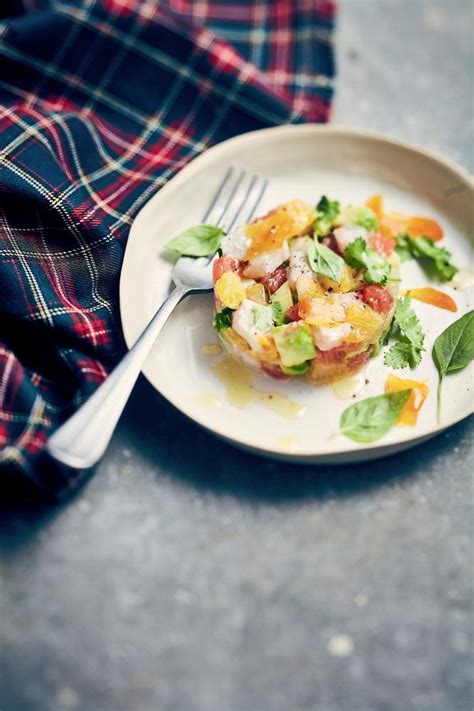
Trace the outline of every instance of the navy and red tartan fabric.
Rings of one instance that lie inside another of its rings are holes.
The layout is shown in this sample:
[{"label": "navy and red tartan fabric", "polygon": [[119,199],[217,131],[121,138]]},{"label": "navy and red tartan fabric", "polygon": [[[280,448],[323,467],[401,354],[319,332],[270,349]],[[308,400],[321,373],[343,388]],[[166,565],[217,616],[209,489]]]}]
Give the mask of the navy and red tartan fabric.
[{"label": "navy and red tartan fabric", "polygon": [[124,352],[118,306],[118,278],[127,237],[134,216],[147,199],[191,159],[211,145],[248,130],[290,122],[323,121],[328,119],[334,72],[332,37],[335,9],[333,0],[3,0],[0,9],[0,465],[43,487],[53,489],[73,484],[73,479],[50,477],[38,465],[48,435],[91,394]]}]

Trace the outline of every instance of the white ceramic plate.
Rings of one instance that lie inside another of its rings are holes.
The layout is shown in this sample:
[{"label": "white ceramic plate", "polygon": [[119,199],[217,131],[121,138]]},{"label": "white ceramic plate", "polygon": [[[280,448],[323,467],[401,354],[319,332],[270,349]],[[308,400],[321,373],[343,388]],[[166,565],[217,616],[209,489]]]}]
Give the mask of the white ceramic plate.
[{"label": "white ceramic plate", "polygon": [[[192,162],[145,204],[132,225],[121,276],[120,293],[122,323],[127,344],[131,346],[170,288],[171,265],[160,256],[163,245],[178,232],[201,221],[205,209],[230,163],[236,162],[269,178],[270,184],[260,214],[279,203],[299,196],[313,203],[324,193],[346,202],[362,202],[374,193],[383,192],[387,209],[436,218],[445,227],[445,243],[459,266],[468,268],[471,258],[473,186],[469,176],[455,165],[422,150],[383,137],[333,126],[283,126],[245,134],[212,148]],[[415,444],[469,415],[472,409],[471,369],[446,377],[443,392],[443,425],[436,424],[436,372],[430,352],[435,337],[469,308],[469,292],[444,285],[440,287],[453,296],[460,310],[455,314],[413,301],[426,332],[426,352],[421,365],[414,371],[396,371],[397,376],[427,381],[431,392],[422,409],[416,427],[395,427],[381,440],[371,445],[360,445],[337,433],[340,415],[351,402],[382,393],[388,371],[381,356],[371,360],[366,377],[369,382],[352,400],[342,400],[330,386],[314,388],[302,380],[280,383],[254,374],[254,388],[286,396],[300,406],[299,416],[289,418],[267,408],[267,397],[240,408],[230,403],[226,395],[226,387],[211,368],[222,356],[202,355],[201,347],[218,341],[211,325],[213,309],[212,295],[190,297],[180,305],[163,330],[142,371],[152,385],[177,408],[205,428],[235,444],[271,457],[319,463],[351,462],[383,456]],[[401,289],[425,285],[429,280],[415,262],[403,264]]]}]

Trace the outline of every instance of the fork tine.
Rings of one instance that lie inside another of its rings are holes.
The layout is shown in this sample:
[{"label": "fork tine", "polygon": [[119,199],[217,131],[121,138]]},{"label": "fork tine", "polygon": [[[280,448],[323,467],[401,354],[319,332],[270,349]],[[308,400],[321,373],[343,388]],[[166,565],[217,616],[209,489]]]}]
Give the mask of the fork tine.
[{"label": "fork tine", "polygon": [[245,222],[249,222],[256,210],[268,185],[268,181],[261,177],[235,165],[231,165],[227,171],[212,200],[203,218],[203,222],[222,227],[226,232],[230,231],[241,217],[247,215]]},{"label": "fork tine", "polygon": [[242,190],[242,184],[245,180],[247,173],[245,170],[241,170],[235,182],[232,187],[225,203],[222,207],[221,215],[215,224],[225,229],[228,216],[233,206],[236,202],[239,203],[240,199],[239,197]]},{"label": "fork tine", "polygon": [[242,179],[244,171],[238,169],[236,165],[232,165],[227,172],[212,201],[210,206],[207,211],[205,216],[204,221],[217,226],[221,224],[229,203],[236,191],[238,186]]},{"label": "fork tine", "polygon": [[215,207],[219,210],[218,203],[225,188],[227,184],[231,179],[235,170],[235,166],[231,165],[228,169],[212,200],[203,217],[202,221],[205,225],[209,219]]},{"label": "fork tine", "polygon": [[227,232],[230,232],[234,226],[243,214],[248,214],[247,219],[240,220],[245,223],[250,221],[250,217],[254,214],[262,198],[267,186],[267,181],[259,176],[248,172],[244,171],[240,181],[233,195],[228,201],[223,214],[218,224]]},{"label": "fork tine", "polygon": [[268,180],[264,179],[265,178],[260,178],[260,183],[258,186],[258,193],[249,213],[248,214],[245,223],[250,222],[254,216],[257,209],[259,205],[268,186]]},{"label": "fork tine", "polygon": [[229,218],[227,226],[227,231],[230,232],[236,223],[240,215],[248,204],[255,186],[259,179],[257,175],[249,174],[250,179],[247,186],[245,190],[245,194],[241,200],[237,202],[237,207],[233,217]]}]

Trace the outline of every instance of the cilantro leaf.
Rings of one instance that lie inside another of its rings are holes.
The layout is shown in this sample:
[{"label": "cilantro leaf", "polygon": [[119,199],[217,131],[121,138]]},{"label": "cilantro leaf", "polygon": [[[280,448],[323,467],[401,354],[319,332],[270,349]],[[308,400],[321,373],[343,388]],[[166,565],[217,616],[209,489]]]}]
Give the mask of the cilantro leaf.
[{"label": "cilantro leaf", "polygon": [[222,311],[215,314],[213,320],[213,326],[218,333],[232,326],[232,309],[225,307]]},{"label": "cilantro leaf", "polygon": [[442,281],[450,281],[459,269],[451,263],[451,253],[443,247],[437,247],[431,238],[420,236],[422,237],[412,238],[407,234],[403,233],[397,236],[397,247],[395,248],[402,262],[413,258],[420,259],[423,266],[430,268],[434,271],[437,277]]},{"label": "cilantro leaf", "polygon": [[385,284],[390,273],[390,264],[379,252],[369,247],[362,237],[358,237],[345,248],[344,255],[345,261],[352,267],[358,270],[365,269],[364,280],[369,284]]},{"label": "cilantro leaf", "polygon": [[451,253],[443,247],[437,247],[431,239],[422,236],[413,240],[413,250],[415,257],[422,258],[426,258],[431,260],[439,278],[443,281],[450,281],[458,270],[451,262]]},{"label": "cilantro leaf", "polygon": [[308,244],[307,254],[309,263],[313,271],[327,277],[334,282],[339,283],[341,279],[344,264],[344,260],[332,250],[315,240]]},{"label": "cilantro leaf", "polygon": [[411,299],[408,297],[404,297],[398,300],[394,315],[394,318],[404,337],[417,348],[423,348],[424,336],[425,336],[418,318],[411,306]]},{"label": "cilantro leaf", "polygon": [[314,231],[315,236],[323,236],[329,233],[333,223],[339,214],[340,210],[340,205],[339,201],[330,199],[326,196],[322,196],[316,207],[317,214]]},{"label": "cilantro leaf", "polygon": [[404,233],[400,233],[396,238],[397,246],[394,248],[399,257],[402,263],[410,260],[414,258],[412,246],[412,240],[408,235]]},{"label": "cilantro leaf", "polygon": [[393,323],[395,328],[397,328],[397,343],[393,344],[387,353],[385,354],[384,363],[388,366],[399,369],[407,367],[415,368],[421,361],[422,352],[425,350],[423,345],[425,336],[419,320],[411,306],[411,300],[407,297],[403,297],[398,302],[395,310]]},{"label": "cilantro leaf", "polygon": [[412,368],[416,367],[421,361],[421,351],[407,341],[399,341],[391,346],[389,350],[385,355],[384,360],[384,364],[395,369],[402,369],[408,366]]}]

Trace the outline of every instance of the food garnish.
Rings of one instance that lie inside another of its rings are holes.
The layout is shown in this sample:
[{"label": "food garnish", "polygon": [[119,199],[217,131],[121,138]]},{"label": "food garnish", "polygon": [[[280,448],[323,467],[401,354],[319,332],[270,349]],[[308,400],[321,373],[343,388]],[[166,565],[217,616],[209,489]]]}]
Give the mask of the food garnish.
[{"label": "food garnish", "polygon": [[438,422],[441,422],[441,393],[442,385],[445,375],[464,369],[474,358],[474,311],[470,311],[446,328],[435,340],[432,353],[434,362],[437,368],[439,376],[437,399]]},{"label": "food garnish", "polygon": [[371,443],[379,439],[387,433],[398,420],[411,394],[411,388],[406,390],[388,393],[365,399],[351,405],[344,410],[340,419],[340,430],[343,435],[361,443]]},{"label": "food garnish", "polygon": [[[364,204],[344,204],[323,194],[314,207],[299,198],[282,204],[249,224],[239,226],[226,235],[219,227],[200,225],[185,230],[167,244],[167,248],[180,255],[202,257],[220,254],[213,262],[215,309],[213,325],[232,358],[273,378],[283,380],[304,376],[313,384],[331,383],[355,375],[385,346],[384,364],[395,369],[414,368],[420,364],[424,349],[425,333],[412,304],[412,299],[453,312],[457,311],[457,304],[447,293],[428,286],[413,288],[400,298],[400,263],[414,259],[428,272],[444,282],[451,281],[458,271],[447,249],[436,244],[443,236],[443,228],[433,219],[385,211],[383,196],[377,193]],[[387,378],[384,394],[356,402],[345,410],[340,419],[340,432],[357,442],[370,443],[379,439],[396,424],[413,426],[430,389],[426,383],[398,377],[390,372]],[[433,358],[439,373],[438,398],[438,420],[441,408],[441,390],[444,377],[467,366],[474,357],[474,315],[472,311],[450,325],[436,340],[433,347]]]},{"label": "food garnish", "polygon": [[425,350],[423,346],[425,336],[419,320],[412,308],[410,298],[406,296],[399,300],[396,307],[392,324],[392,330],[386,337],[395,336],[397,340],[385,355],[384,360],[385,365],[398,369],[409,367],[414,368],[421,362],[422,352]]},{"label": "food garnish", "polygon": [[444,309],[453,312],[457,312],[457,306],[455,301],[446,293],[430,287],[419,288],[411,289],[407,292],[407,296],[412,299]]},{"label": "food garnish", "polygon": [[397,245],[395,249],[402,262],[415,258],[420,260],[420,264],[442,281],[446,282],[451,280],[459,269],[451,263],[451,253],[443,247],[437,247],[432,239],[424,236],[413,238],[405,233],[401,233],[396,237]]},{"label": "food garnish", "polygon": [[360,237],[349,244],[344,253],[344,260],[351,266],[358,270],[364,270],[364,279],[367,284],[378,284],[385,285],[390,272],[390,265],[386,258],[374,249],[368,246],[366,241]]},{"label": "food garnish", "polygon": [[187,229],[182,232],[167,243],[166,248],[177,253],[181,256],[200,257],[212,256],[219,248],[224,231],[220,228],[212,225],[201,224]]},{"label": "food garnish", "polygon": [[411,393],[407,401],[396,422],[396,425],[403,425],[412,426],[416,425],[418,414],[429,393],[429,387],[426,383],[409,379],[402,379],[392,374],[389,374],[386,381],[385,388],[385,393],[397,392],[410,389]]}]

